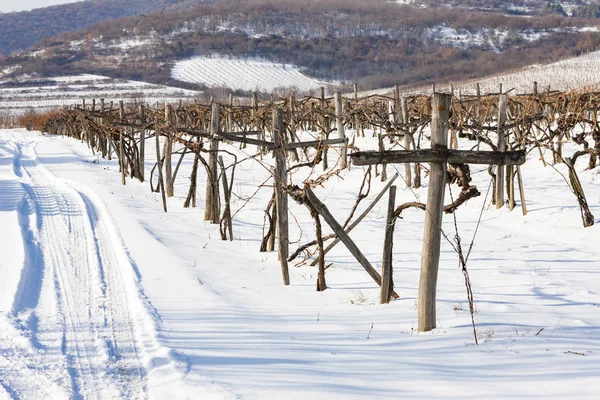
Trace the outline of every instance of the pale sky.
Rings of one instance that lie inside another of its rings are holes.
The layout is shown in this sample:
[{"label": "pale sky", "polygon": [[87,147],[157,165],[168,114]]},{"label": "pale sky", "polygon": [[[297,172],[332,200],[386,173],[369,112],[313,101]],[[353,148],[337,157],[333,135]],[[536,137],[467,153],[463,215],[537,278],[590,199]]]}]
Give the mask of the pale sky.
[{"label": "pale sky", "polygon": [[0,12],[27,11],[32,9],[45,7],[49,6],[76,2],[81,0],[0,0]]}]

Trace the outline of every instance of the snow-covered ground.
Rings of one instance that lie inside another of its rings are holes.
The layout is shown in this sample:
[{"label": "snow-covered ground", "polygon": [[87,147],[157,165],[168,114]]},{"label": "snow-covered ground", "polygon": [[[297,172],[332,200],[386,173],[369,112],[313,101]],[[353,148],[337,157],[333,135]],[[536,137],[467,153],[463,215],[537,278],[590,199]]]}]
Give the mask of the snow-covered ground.
[{"label": "snow-covered ground", "polygon": [[235,90],[272,92],[277,89],[291,89],[302,92],[310,91],[329,84],[307,76],[300,72],[297,66],[287,65],[258,60],[247,60],[237,59],[197,57],[176,63],[172,71],[172,77],[180,81],[204,84],[210,87],[227,87]]},{"label": "snow-covered ground", "polygon": [[[438,290],[437,329],[428,333],[418,333],[416,304],[424,212],[409,209],[396,224],[394,247],[394,281],[400,299],[388,305],[378,305],[378,288],[340,243],[328,256],[327,291],[315,292],[316,269],[291,266],[291,286],[283,287],[276,253],[258,253],[265,207],[273,190],[266,185],[246,204],[249,197],[268,177],[271,157],[242,163],[236,168],[233,201],[235,241],[219,241],[218,227],[203,221],[204,181],[199,178],[199,209],[182,209],[192,160],[185,159],[166,215],[158,195],[149,191],[148,185],[130,179],[121,186],[116,161],[104,161],[76,140],[13,130],[0,133],[0,398],[38,398],[277,399],[414,399],[418,398],[469,399],[595,399],[600,388],[600,250],[597,243],[600,226],[600,170],[583,171],[584,160],[577,169],[597,224],[584,230],[576,201],[559,172],[566,173],[561,166],[544,168],[534,156],[522,167],[529,214],[490,207],[484,200],[490,181],[484,167],[473,170],[473,180],[483,194],[457,210],[458,225],[465,247],[471,240],[482,206],[485,210],[469,263],[474,293],[479,346],[474,345],[462,273],[450,244],[443,242]],[[354,167],[315,191],[338,219],[346,220],[363,177],[364,168]],[[386,204],[385,198],[351,234],[368,259],[379,269],[381,264]],[[314,225],[305,207],[290,203],[291,249],[314,238]],[[397,203],[426,198],[426,187],[414,191],[405,189],[399,178]],[[370,196],[359,206],[359,213],[384,184],[374,177]],[[452,216],[445,216],[443,229],[451,240],[454,236]],[[356,145],[364,149],[378,145],[373,139],[358,139]],[[242,156],[254,148],[227,147]],[[292,183],[300,184],[307,172],[295,173]],[[146,177],[154,162],[147,158]]]}]

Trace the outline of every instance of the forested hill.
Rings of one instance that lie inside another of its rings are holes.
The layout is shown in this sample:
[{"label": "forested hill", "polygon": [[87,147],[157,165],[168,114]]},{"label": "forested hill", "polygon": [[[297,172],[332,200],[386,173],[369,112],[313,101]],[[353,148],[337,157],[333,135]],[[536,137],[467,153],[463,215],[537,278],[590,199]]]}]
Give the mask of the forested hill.
[{"label": "forested hill", "polygon": [[[261,58],[302,67],[305,72],[318,78],[359,82],[364,89],[401,84],[420,84],[480,77],[535,63],[544,63],[598,49],[600,42],[596,18],[578,17],[574,7],[568,13],[563,9],[549,7],[541,0],[515,2],[510,9],[502,6],[503,2],[478,2],[492,5],[483,7],[468,1],[431,0],[402,3],[385,0],[223,0],[201,3],[186,0],[179,2],[169,2],[169,8],[147,14],[110,20],[44,40],[27,52],[5,59],[2,63],[16,73],[51,75],[85,72],[157,83],[172,83],[170,72],[175,61],[198,55],[214,55],[244,58]],[[127,0],[131,6],[138,0]]]},{"label": "forested hill", "polygon": [[86,0],[86,1],[35,9],[31,11],[17,12],[0,14],[0,54],[9,54],[14,51],[26,49],[36,44],[44,37],[51,37],[63,32],[77,30],[96,23],[128,16],[140,15],[158,10],[178,8],[185,3],[200,3],[200,1],[182,0]]}]

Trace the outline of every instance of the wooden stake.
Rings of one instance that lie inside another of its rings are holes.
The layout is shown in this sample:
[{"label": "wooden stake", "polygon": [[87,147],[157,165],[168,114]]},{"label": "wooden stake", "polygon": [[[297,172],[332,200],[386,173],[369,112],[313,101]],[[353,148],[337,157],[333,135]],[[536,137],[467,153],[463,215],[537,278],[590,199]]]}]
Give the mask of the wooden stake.
[{"label": "wooden stake", "polygon": [[[145,171],[145,137],[146,131],[143,127],[140,131],[140,137],[139,160],[139,180],[144,183]],[[139,110],[140,122],[142,126],[145,124],[145,108],[143,104],[139,105]]]},{"label": "wooden stake", "polygon": [[[233,242],[232,220],[230,204],[230,195],[226,172],[222,156],[218,156],[218,160],[221,170],[222,183],[225,203],[225,207],[224,214],[225,222],[229,235],[229,240]],[[224,236],[223,240],[227,239]]]},{"label": "wooden stake", "polygon": [[[446,177],[446,162],[432,162],[430,169],[430,179],[426,209],[419,289],[418,312],[418,330],[422,332],[431,330],[436,327],[436,293],[440,254],[441,240],[441,229]],[[451,96],[443,93],[434,93],[432,101],[431,144],[432,148],[447,148],[449,121],[449,113],[451,102]]]},{"label": "wooden stake", "polygon": [[[507,94],[502,94],[499,98],[497,132],[498,136],[497,147],[497,152],[504,152],[506,149],[506,141],[504,129],[506,118]],[[504,186],[505,168],[501,165],[497,165],[496,170],[496,177],[495,198],[496,208],[498,209],[504,206]]]},{"label": "wooden stake", "polygon": [[[126,181],[125,168],[126,165],[124,157],[124,137],[123,133],[124,127],[119,128],[119,162],[121,174],[122,182],[123,185],[126,185]],[[124,105],[123,101],[119,101],[120,111],[120,121],[124,123]]]},{"label": "wooden stake", "polygon": [[156,148],[157,160],[157,166],[159,178],[159,185],[161,193],[163,204],[164,212],[167,212],[167,203],[166,196],[164,188],[164,182],[162,170],[162,166],[160,150],[160,131],[158,127],[155,127]]},{"label": "wooden stake", "polygon": [[[171,133],[167,131],[167,136],[164,145],[165,167],[166,189],[166,193],[168,197],[174,197],[174,186],[172,168],[172,153],[173,141],[171,137]],[[171,107],[165,103],[165,118],[167,126],[171,129],[173,124],[172,111]]]},{"label": "wooden stake", "polygon": [[273,137],[275,145],[274,152],[276,164],[274,178],[276,204],[277,218],[277,227],[278,249],[284,285],[290,285],[288,265],[287,259],[289,255],[288,212],[288,200],[284,188],[287,184],[287,169],[285,159],[285,151],[283,147],[283,137],[285,133],[283,119],[283,114],[281,109],[275,108],[272,115]]},{"label": "wooden stake", "polygon": [[[407,98],[403,96],[401,100],[402,119],[402,123],[405,125],[404,130],[404,146],[406,151],[409,151],[411,147],[411,135],[409,132],[410,128],[406,125],[409,123],[409,114]],[[411,167],[410,163],[405,163],[405,177],[406,187],[409,188],[412,186],[412,180]]]},{"label": "wooden stake", "polygon": [[206,197],[205,214],[204,219],[210,221],[214,224],[218,224],[220,221],[220,205],[217,161],[218,157],[219,143],[218,137],[220,117],[220,104],[215,102],[212,104],[211,117],[210,133],[213,138],[210,140],[209,169],[207,176],[206,187]]},{"label": "wooden stake", "polygon": [[394,215],[396,191],[396,186],[391,186],[389,192],[389,197],[385,233],[382,267],[382,283],[380,293],[380,303],[383,304],[389,303],[390,299],[390,294],[393,290],[393,270],[392,261],[393,239],[395,220]]},{"label": "wooden stake", "polygon": [[[338,138],[342,139],[346,139],[345,133],[343,117],[343,106],[341,93],[337,92],[334,94],[335,100],[336,126],[337,128]],[[348,167],[347,158],[347,145],[342,143],[341,148],[341,155],[338,164],[338,169],[344,169]]]}]

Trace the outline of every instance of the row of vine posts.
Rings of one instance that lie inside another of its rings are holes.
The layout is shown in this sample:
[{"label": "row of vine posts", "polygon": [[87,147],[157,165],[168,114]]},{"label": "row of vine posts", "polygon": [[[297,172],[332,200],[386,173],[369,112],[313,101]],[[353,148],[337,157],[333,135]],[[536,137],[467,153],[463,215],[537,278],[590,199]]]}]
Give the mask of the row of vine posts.
[{"label": "row of vine posts", "polygon": [[[150,105],[145,104],[129,105],[91,101],[72,108],[66,108],[46,125],[46,132],[74,138],[86,143],[92,151],[108,159],[117,157],[123,185],[128,177],[146,181],[144,168],[147,151],[156,151],[156,160],[149,177],[151,191],[160,192],[164,211],[168,210],[168,198],[174,196],[174,183],[183,160],[188,154],[194,158],[185,207],[196,206],[198,172],[201,163],[206,173],[205,220],[220,226],[222,240],[233,240],[231,198],[236,166],[241,162],[231,150],[234,145],[243,148],[254,146],[257,152],[248,158],[265,158],[272,154],[273,199],[265,209],[270,224],[261,243],[261,251],[275,250],[275,237],[284,284],[290,285],[288,264],[304,251],[308,258],[317,253],[310,265],[318,266],[317,290],[326,290],[325,256],[340,240],[381,289],[381,303],[400,296],[393,290],[392,253],[394,222],[407,207],[425,210],[425,220],[418,307],[418,330],[427,331],[436,327],[435,305],[443,213],[452,213],[469,199],[481,194],[472,184],[469,165],[485,164],[494,183],[493,203],[499,209],[507,204],[511,211],[516,207],[514,182],[517,178],[522,214],[527,212],[521,169],[528,153],[538,154],[544,164],[565,164],[569,172],[568,184],[579,204],[584,228],[595,223],[574,165],[581,156],[589,155],[588,168],[595,168],[600,151],[600,128],[598,124],[599,93],[546,91],[539,94],[535,83],[531,94],[510,94],[503,91],[482,95],[477,84],[476,95],[445,93],[403,96],[396,87],[392,96],[376,95],[358,98],[356,86],[354,96],[343,97],[339,92],[328,98],[322,88],[320,96],[300,99],[294,96],[260,103],[255,93],[249,104],[235,104],[231,96],[225,105],[213,100],[208,104]],[[337,221],[312,190],[352,166],[369,166],[351,214],[343,225]],[[381,276],[348,235],[385,194],[389,194]],[[315,221],[316,240],[301,247],[290,256],[288,230],[288,198],[305,205]],[[387,166],[398,163],[405,165],[403,178],[408,188],[420,188],[422,172],[429,170],[428,203],[412,202],[395,206],[397,172],[388,179]],[[366,196],[362,189],[367,181],[370,189],[371,165],[386,184],[361,214],[351,222],[358,205]],[[289,174],[314,170],[320,163],[324,172],[316,178],[303,180],[303,187],[288,185]],[[377,142],[378,151],[361,151],[354,144],[357,136],[364,136],[369,132]],[[461,193],[444,206],[445,186],[458,184]],[[582,147],[570,157],[563,157],[564,142],[574,142]],[[323,236],[321,218],[332,230],[334,234]],[[233,157],[234,163],[225,167],[223,154]],[[335,163],[329,163],[330,148],[338,156]],[[298,132],[311,135],[313,140],[302,141]],[[155,149],[146,149],[147,141],[153,138]],[[463,146],[471,144],[469,149],[459,149],[459,137]],[[543,158],[549,151],[553,160]],[[466,261],[463,266],[467,281]]]}]

